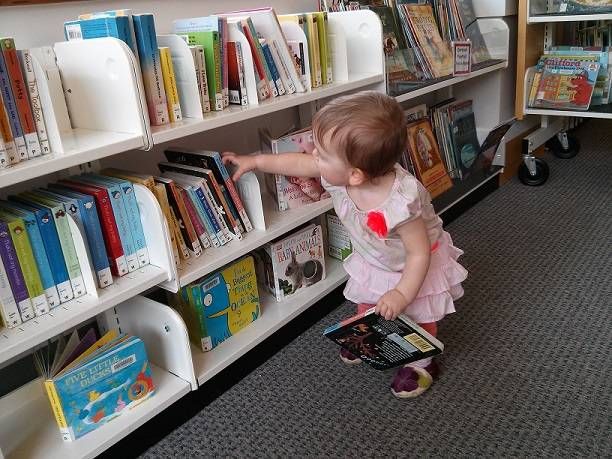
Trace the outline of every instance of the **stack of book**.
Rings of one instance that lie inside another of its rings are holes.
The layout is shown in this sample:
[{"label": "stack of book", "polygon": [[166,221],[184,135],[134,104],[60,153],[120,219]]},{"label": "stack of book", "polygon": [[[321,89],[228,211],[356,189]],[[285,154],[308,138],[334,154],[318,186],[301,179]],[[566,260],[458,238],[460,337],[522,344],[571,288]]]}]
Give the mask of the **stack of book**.
[{"label": "stack of book", "polygon": [[37,189],[8,197],[8,201],[0,201],[0,312],[7,327],[14,327],[36,316],[44,314],[64,303],[85,294],[86,289],[82,270],[84,265],[79,258],[77,241],[82,239],[91,261],[98,287],[105,288],[113,283],[113,275],[120,277],[149,264],[149,255],[132,182],[98,174],[84,174],[70,177]]}]

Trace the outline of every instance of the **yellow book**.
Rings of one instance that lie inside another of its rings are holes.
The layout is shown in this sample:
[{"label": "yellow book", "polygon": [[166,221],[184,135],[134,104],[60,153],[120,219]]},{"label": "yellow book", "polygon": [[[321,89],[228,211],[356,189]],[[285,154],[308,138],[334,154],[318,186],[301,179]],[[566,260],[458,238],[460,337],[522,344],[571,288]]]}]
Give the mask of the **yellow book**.
[{"label": "yellow book", "polygon": [[306,13],[305,16],[308,34],[308,43],[311,79],[311,84],[313,88],[318,87],[322,85],[321,62],[318,32],[318,23],[316,15],[312,13]]},{"label": "yellow book", "polygon": [[322,83],[325,84],[329,84],[333,82],[332,61],[332,57],[329,45],[327,30],[328,26],[327,22],[328,22],[327,12],[319,12],[317,13],[312,13],[316,16],[317,22],[317,26],[319,46],[320,59]]},{"label": "yellow book", "polygon": [[171,122],[182,120],[182,115],[179,97],[171,55],[169,47],[159,47],[161,65],[165,91],[166,91],[168,110]]}]

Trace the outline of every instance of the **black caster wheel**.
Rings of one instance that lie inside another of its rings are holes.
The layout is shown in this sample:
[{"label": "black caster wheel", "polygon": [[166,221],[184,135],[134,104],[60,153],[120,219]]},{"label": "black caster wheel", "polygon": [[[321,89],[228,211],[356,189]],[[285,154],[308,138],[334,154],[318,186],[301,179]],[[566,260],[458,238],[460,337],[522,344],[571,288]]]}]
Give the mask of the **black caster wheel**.
[{"label": "black caster wheel", "polygon": [[536,169],[535,175],[531,175],[529,170],[527,166],[524,162],[520,165],[518,172],[519,179],[524,185],[531,186],[539,186],[544,184],[547,180],[549,176],[549,168],[546,162],[538,158],[534,158]]},{"label": "black caster wheel", "polygon": [[569,159],[575,157],[578,153],[580,149],[580,145],[578,141],[575,137],[567,135],[568,144],[568,148],[564,149],[562,144],[557,135],[546,142],[546,147],[557,157],[563,159]]}]

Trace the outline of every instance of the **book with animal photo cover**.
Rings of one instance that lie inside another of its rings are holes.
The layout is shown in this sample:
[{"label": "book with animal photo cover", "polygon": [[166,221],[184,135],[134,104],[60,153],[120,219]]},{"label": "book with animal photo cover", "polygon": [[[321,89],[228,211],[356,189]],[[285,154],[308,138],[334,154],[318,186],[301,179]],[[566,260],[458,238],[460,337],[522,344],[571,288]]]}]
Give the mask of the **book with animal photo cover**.
[{"label": "book with animal photo cover", "polygon": [[324,248],[321,225],[311,224],[284,238],[268,243],[254,253],[256,259],[258,280],[279,302],[291,295],[326,278]]},{"label": "book with animal photo cover", "polygon": [[432,198],[437,197],[452,187],[453,185],[440,154],[438,147],[430,122],[428,118],[424,118],[408,125],[407,130],[407,144],[408,152],[418,180],[422,183],[429,192]]},{"label": "book with animal photo cover", "polygon": [[445,346],[438,340],[405,315],[400,315],[393,321],[387,320],[375,313],[375,307],[367,311],[342,321],[329,327],[324,331],[324,335],[362,360],[377,370],[384,370],[438,355],[442,353]]}]

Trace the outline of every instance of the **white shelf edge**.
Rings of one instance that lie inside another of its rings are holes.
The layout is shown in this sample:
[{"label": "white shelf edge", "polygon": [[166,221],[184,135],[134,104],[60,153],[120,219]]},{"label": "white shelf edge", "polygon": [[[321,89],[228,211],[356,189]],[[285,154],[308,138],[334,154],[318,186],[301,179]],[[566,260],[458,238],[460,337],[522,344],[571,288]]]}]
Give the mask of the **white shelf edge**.
[{"label": "white shelf edge", "polygon": [[306,205],[302,207],[282,212],[273,210],[264,202],[264,209],[266,213],[266,230],[254,230],[244,235],[243,240],[230,242],[226,245],[218,248],[210,248],[205,250],[200,257],[181,261],[181,265],[178,269],[180,280],[180,285],[184,286],[208,274],[243,255],[284,234],[302,224],[324,213],[333,208],[332,200],[328,198],[323,201]]},{"label": "white shelf edge", "polygon": [[7,457],[18,459],[22,458],[33,459],[78,459],[95,457],[190,392],[191,388],[188,382],[166,371],[151,364],[156,391],[152,397],[124,414],[73,442],[63,442],[48,400],[43,391],[40,379],[35,380],[0,399],[0,446]]},{"label": "white shelf edge", "polygon": [[557,15],[544,15],[528,16],[527,21],[528,24],[545,23],[568,22],[589,21],[612,20],[612,13],[601,13],[597,14],[585,14],[565,15],[561,14]]},{"label": "white shelf edge", "polygon": [[66,134],[66,151],[62,153],[53,153],[18,163],[5,169],[0,169],[0,188],[12,185],[85,163],[93,161],[134,149],[143,148],[143,135],[136,134],[96,131],[84,129],[74,129],[70,134]]},{"label": "white shelf edge", "polygon": [[198,381],[200,386],[226,368],[247,352],[263,341],[341,284],[346,281],[348,277],[340,261],[328,257],[326,263],[327,269],[326,278],[318,283],[307,288],[282,302],[278,303],[271,295],[264,293],[260,286],[261,310],[261,315],[258,319],[211,351],[204,353],[192,347],[192,356]]},{"label": "white shelf edge", "polygon": [[398,102],[404,102],[447,87],[478,77],[482,75],[506,68],[508,67],[508,61],[504,61],[473,71],[468,75],[450,78],[415,90],[404,93],[395,97]]},{"label": "white shelf edge", "polygon": [[158,284],[167,279],[167,275],[162,268],[151,265],[140,268],[137,272],[130,273],[120,278],[114,278],[114,283],[104,289],[98,289],[98,298],[91,295],[86,295],[54,308],[51,312],[28,321],[13,329],[4,328],[0,330],[0,366],[46,341],[75,326]]},{"label": "white shelf edge", "polygon": [[604,112],[596,112],[597,105],[589,110],[585,111],[576,111],[548,109],[524,108],[524,114],[527,115],[556,116],[568,117],[589,118],[608,119],[612,119],[612,113]]},{"label": "white shelf edge", "polygon": [[222,111],[205,113],[203,120],[197,119],[186,119],[172,125],[152,127],[154,145],[178,139],[190,135],[203,132],[254,118],[317,100],[364,87],[384,81],[384,76],[380,74],[356,76],[347,82],[334,83],[303,93],[298,93],[282,96],[264,101],[256,105],[243,108],[236,106],[231,106]]}]

